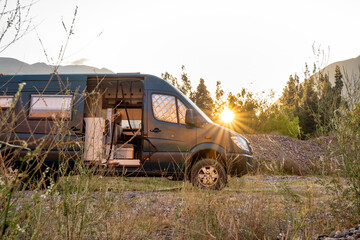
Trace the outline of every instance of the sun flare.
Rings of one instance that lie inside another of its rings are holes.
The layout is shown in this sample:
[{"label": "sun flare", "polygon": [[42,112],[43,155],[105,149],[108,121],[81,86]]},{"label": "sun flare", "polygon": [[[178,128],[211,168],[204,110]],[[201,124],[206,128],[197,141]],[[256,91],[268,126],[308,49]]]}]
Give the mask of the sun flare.
[{"label": "sun flare", "polygon": [[228,123],[232,122],[234,118],[234,114],[233,111],[229,110],[231,109],[226,108],[221,114],[221,120],[226,123]]}]

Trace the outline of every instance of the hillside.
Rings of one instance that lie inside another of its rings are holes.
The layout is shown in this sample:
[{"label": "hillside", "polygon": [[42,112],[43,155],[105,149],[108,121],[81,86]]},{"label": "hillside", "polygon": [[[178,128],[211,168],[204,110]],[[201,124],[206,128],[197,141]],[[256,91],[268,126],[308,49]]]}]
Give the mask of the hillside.
[{"label": "hillside", "polygon": [[325,67],[322,71],[330,76],[329,77],[330,82],[334,84],[335,80],[334,76],[335,70],[336,65],[338,65],[340,68],[343,75],[348,75],[348,77],[355,76],[353,77],[357,78],[359,77],[360,69],[360,56],[357,56],[359,57],[349,59],[347,60],[335,62]]},{"label": "hillside", "polygon": [[335,69],[337,65],[340,67],[343,78],[344,86],[342,90],[342,96],[348,101],[350,105],[355,104],[360,100],[360,55],[359,57],[337,62],[330,64],[321,70],[323,73],[328,74],[330,82],[335,85]]},{"label": "hillside", "polygon": [[[54,67],[44,63],[40,63],[28,64],[13,58],[0,57],[0,74],[48,74],[53,72]],[[105,68],[100,69],[95,67],[83,65],[68,65],[64,66],[60,66],[58,69],[58,73],[67,74],[71,73],[74,74],[79,73],[77,74],[86,73],[96,73],[109,74],[114,73],[110,70]]]}]

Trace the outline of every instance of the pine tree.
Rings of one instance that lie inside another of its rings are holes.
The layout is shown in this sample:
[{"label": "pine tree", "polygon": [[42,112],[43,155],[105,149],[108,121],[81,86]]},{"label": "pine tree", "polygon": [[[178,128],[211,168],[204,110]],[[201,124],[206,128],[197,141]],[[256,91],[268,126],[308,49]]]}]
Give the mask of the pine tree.
[{"label": "pine tree", "polygon": [[305,135],[301,137],[312,135],[316,130],[316,126],[315,117],[318,108],[317,104],[318,100],[317,99],[317,95],[315,91],[315,84],[314,79],[315,78],[311,77],[307,79],[306,78],[303,84],[303,93],[302,97],[299,102],[299,110],[298,114],[299,118],[299,124],[303,135]]},{"label": "pine tree", "polygon": [[216,84],[215,96],[214,107],[212,113],[212,118],[214,121],[218,121],[220,117],[221,112],[225,109],[226,103],[223,98],[224,96],[224,91],[221,86],[221,81],[217,81]]},{"label": "pine tree", "polygon": [[207,89],[204,79],[200,78],[200,80],[199,85],[198,85],[194,94],[194,102],[207,116],[211,117],[212,112],[214,107],[214,104],[209,91]]},{"label": "pine tree", "polygon": [[329,80],[329,78],[327,74],[322,74],[320,71],[318,82],[319,86],[318,111],[317,118],[316,118],[318,129],[317,129],[319,133],[323,135],[328,133],[330,126],[330,122],[333,116],[334,108],[334,100],[333,89]]},{"label": "pine tree", "polygon": [[299,83],[299,78],[296,73],[294,76],[290,75],[289,80],[288,79],[287,84],[283,90],[283,92],[282,96],[280,100],[282,104],[286,107],[295,111],[298,111],[299,101],[301,97],[302,88]]},{"label": "pine tree", "polygon": [[182,70],[181,79],[182,83],[179,89],[181,92],[187,96],[192,100],[194,100],[194,94],[192,90],[191,81],[189,78],[188,73],[187,75],[185,67],[183,64],[181,68]]},{"label": "pine tree", "polygon": [[335,73],[335,80],[334,93],[336,100],[336,108],[340,108],[341,98],[342,89],[344,84],[342,80],[343,79],[343,75],[342,74],[339,66],[337,65],[336,64]]},{"label": "pine tree", "polygon": [[182,69],[182,73],[180,77],[181,81],[181,85],[179,82],[177,78],[167,72],[161,74],[161,77],[168,82],[178,89],[185,95],[189,97],[193,102],[194,100],[194,93],[192,90],[191,80],[186,72],[185,66],[183,64],[181,68]]}]

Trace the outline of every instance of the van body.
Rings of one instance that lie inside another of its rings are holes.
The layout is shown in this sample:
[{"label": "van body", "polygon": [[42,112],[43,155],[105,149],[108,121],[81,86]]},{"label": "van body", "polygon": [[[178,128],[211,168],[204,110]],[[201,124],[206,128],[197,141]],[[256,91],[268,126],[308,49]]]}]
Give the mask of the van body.
[{"label": "van body", "polygon": [[197,106],[177,89],[167,82],[155,76],[143,74],[114,74],[106,75],[84,74],[61,75],[0,75],[0,106],[3,112],[12,107],[12,113],[8,116],[14,125],[10,131],[1,131],[1,140],[14,145],[26,142],[26,149],[20,150],[20,157],[42,144],[42,151],[47,151],[44,165],[56,168],[59,163],[59,144],[50,145],[56,135],[66,147],[67,159],[73,163],[81,160],[91,163],[97,163],[112,171],[131,173],[139,173],[169,175],[179,174],[191,178],[193,184],[203,187],[222,188],[228,174],[243,175],[252,161],[252,149],[248,141],[241,135],[212,122]]}]

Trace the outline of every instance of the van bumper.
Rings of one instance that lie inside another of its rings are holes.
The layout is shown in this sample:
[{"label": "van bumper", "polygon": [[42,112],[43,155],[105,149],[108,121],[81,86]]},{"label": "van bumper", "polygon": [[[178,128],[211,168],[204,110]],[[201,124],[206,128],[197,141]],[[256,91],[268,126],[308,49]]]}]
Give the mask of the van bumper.
[{"label": "van bumper", "polygon": [[247,173],[253,169],[253,156],[249,154],[229,153],[227,153],[226,156],[227,161],[226,162],[226,167],[228,170],[231,176],[241,176]]}]

